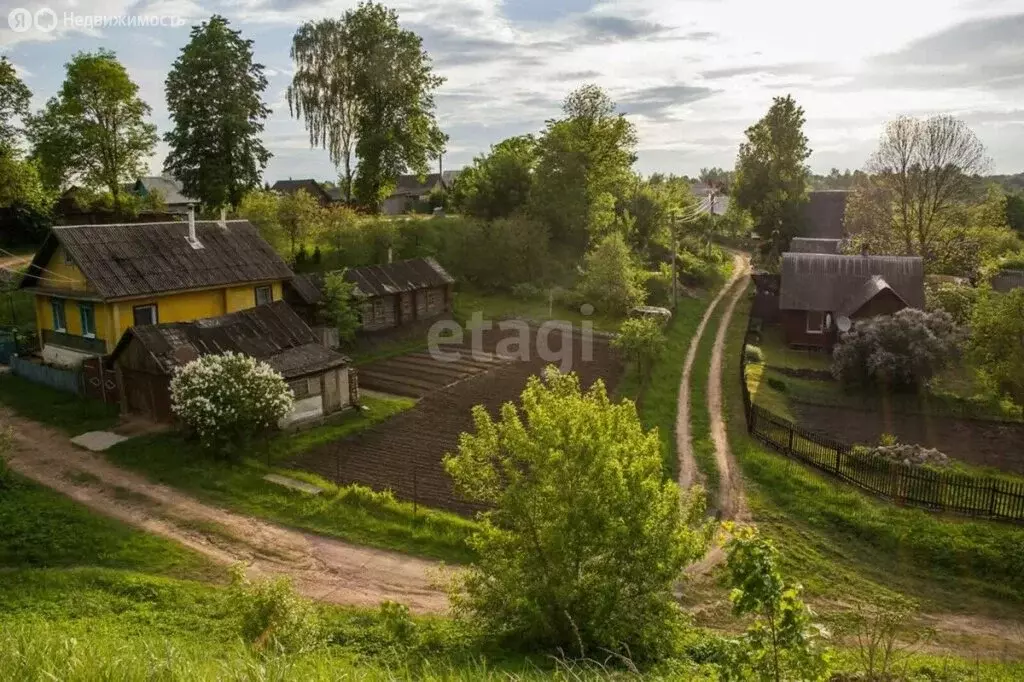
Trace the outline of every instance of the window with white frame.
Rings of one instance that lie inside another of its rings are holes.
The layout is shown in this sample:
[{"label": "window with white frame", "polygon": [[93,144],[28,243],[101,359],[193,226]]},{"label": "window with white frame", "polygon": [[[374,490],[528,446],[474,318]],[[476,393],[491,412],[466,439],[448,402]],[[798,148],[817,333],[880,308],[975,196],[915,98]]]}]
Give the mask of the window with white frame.
[{"label": "window with white frame", "polygon": [[89,338],[96,338],[96,329],[95,310],[92,303],[80,302],[78,303],[81,324],[82,336]]},{"label": "window with white frame", "polygon": [[820,311],[807,311],[806,324],[806,332],[809,334],[819,334],[823,333],[824,313]]},{"label": "window with white frame", "polygon": [[52,299],[51,303],[53,322],[53,330],[60,332],[66,332],[67,330],[65,310],[65,302],[60,299]]}]

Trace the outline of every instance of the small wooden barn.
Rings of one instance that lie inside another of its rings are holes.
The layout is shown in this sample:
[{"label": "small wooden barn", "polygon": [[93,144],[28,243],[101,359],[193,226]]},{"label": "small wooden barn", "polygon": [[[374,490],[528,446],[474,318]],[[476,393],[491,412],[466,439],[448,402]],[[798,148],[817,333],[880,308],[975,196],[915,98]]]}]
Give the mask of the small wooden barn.
[{"label": "small wooden barn", "polygon": [[[353,283],[360,298],[361,330],[368,332],[381,332],[405,326],[415,322],[436,318],[452,310],[454,279],[434,258],[416,258],[384,264],[349,268],[344,271],[345,279]],[[322,300],[324,273],[297,276],[285,286],[285,299],[297,309],[310,324],[319,324],[318,308]]]},{"label": "small wooden barn", "polygon": [[295,393],[296,408],[286,422],[316,419],[350,406],[358,400],[356,381],[350,376],[349,358],[322,346],[312,331],[284,301],[279,301],[225,315],[188,322],[135,326],[126,332],[106,362],[116,373],[121,389],[122,412],[140,414],[156,421],[174,421],[168,385],[176,369],[204,355],[232,352],[244,354],[265,362],[281,374]]},{"label": "small wooden barn", "polygon": [[842,318],[853,320],[893,313],[907,307],[924,308],[924,270],[922,257],[843,255],[824,253],[798,253],[788,252],[783,254],[779,298],[780,317],[787,343],[793,346],[830,349],[836,339],[839,323]]}]

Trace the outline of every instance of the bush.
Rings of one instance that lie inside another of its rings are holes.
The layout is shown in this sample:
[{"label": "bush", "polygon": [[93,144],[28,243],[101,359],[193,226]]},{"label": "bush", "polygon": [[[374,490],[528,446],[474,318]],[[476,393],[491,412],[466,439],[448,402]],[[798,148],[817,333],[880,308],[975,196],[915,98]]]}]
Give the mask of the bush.
[{"label": "bush", "polygon": [[619,350],[633,362],[638,373],[643,377],[647,377],[664,348],[666,341],[661,325],[658,320],[651,318],[627,319],[621,325],[618,336],[613,340],[612,345]]},{"label": "bush", "polygon": [[757,345],[747,344],[744,349],[744,354],[746,362],[750,364],[759,364],[763,363],[763,352]]},{"label": "bush", "polygon": [[970,324],[973,310],[978,298],[978,289],[965,285],[944,282],[926,287],[926,308],[929,312],[944,311],[950,314],[957,325],[965,326]]},{"label": "bush", "polygon": [[601,240],[591,251],[586,254],[584,274],[578,286],[578,290],[582,298],[593,305],[600,313],[612,315],[624,315],[633,307],[643,304],[646,294],[642,284],[644,274],[634,263],[633,256],[620,233],[612,233]]},{"label": "bush", "polygon": [[767,377],[766,382],[767,386],[779,392],[783,393],[787,392],[788,388],[785,382],[779,378],[769,376],[771,377]]},{"label": "bush", "polygon": [[691,491],[680,505],[680,491],[674,482],[662,480],[661,443],[656,431],[644,431],[632,402],[611,403],[600,380],[584,394],[575,375],[562,375],[549,366],[543,379],[531,377],[522,395],[521,408],[506,402],[497,421],[481,405],[473,409],[474,432],[461,435],[457,454],[445,457],[445,466],[459,494],[482,505],[481,526],[470,541],[480,559],[455,577],[452,599],[455,610],[485,632],[526,649],[569,652],[580,657],[615,652],[640,663],[672,654],[678,648],[685,619],[672,593],[684,567],[704,553],[714,528],[703,520],[702,491]]},{"label": "bush", "polygon": [[1024,304],[1024,289],[1018,288],[1004,295],[987,290],[979,299],[972,318],[971,352],[986,382],[1003,394],[1007,394],[1019,404],[1024,404]]},{"label": "bush", "polygon": [[172,410],[199,438],[203,446],[223,455],[230,455],[243,451],[250,438],[276,427],[279,420],[291,412],[294,402],[294,395],[280,374],[268,365],[245,355],[230,352],[220,355],[206,355],[178,369],[170,383]]},{"label": "bush", "polygon": [[957,357],[964,338],[962,331],[953,321],[952,315],[944,311],[927,312],[908,308],[889,316],[881,316],[858,322],[852,330],[843,336],[841,342],[834,348],[832,374],[844,384],[858,386],[882,386],[896,390],[914,388],[921,385]]},{"label": "bush", "polygon": [[236,565],[232,570],[232,579],[229,591],[229,601],[233,611],[240,620],[242,637],[259,651],[280,654],[293,654],[309,652],[325,644],[326,639],[320,613],[313,603],[297,595],[287,577],[253,583],[246,577],[244,566]]},{"label": "bush", "polygon": [[524,282],[513,286],[511,290],[513,297],[525,301],[537,300],[544,297],[544,290],[530,282]]}]

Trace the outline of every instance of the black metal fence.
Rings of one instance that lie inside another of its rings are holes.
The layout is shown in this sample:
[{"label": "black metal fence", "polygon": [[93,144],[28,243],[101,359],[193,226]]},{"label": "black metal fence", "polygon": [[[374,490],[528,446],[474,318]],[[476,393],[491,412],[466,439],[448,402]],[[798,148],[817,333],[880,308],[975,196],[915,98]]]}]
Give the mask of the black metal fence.
[{"label": "black metal fence", "polygon": [[1024,484],[992,477],[981,477],[934,470],[854,453],[851,446],[804,429],[753,403],[746,381],[746,355],[743,347],[740,359],[740,377],[748,432],[759,441],[786,455],[869,492],[897,503],[935,511],[951,512],[997,520],[1024,521]]}]

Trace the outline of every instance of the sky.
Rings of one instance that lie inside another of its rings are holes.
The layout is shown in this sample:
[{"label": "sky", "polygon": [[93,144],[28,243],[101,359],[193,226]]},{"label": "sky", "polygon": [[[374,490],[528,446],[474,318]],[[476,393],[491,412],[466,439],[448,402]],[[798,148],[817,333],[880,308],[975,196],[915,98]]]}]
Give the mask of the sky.
[{"label": "sky", "polygon": [[[436,96],[438,122],[450,138],[443,168],[458,169],[507,136],[541,131],[546,120],[558,116],[564,96],[588,81],[603,86],[637,127],[639,136],[637,171],[695,175],[702,167],[732,167],[745,129],[766,112],[773,96],[791,94],[805,110],[813,171],[862,167],[877,144],[884,122],[901,115],[953,114],[967,121],[987,147],[993,173],[1024,172],[1024,0],[860,0],[856,3],[816,0],[397,0],[386,3],[398,11],[402,25],[422,36],[437,73],[447,79]],[[58,90],[64,75],[63,65],[79,50],[113,49],[141,90],[161,134],[169,128],[163,85],[168,69],[188,39],[189,27],[218,12],[254,43],[256,59],[265,66],[270,85],[263,96],[272,110],[263,141],[273,155],[265,174],[267,180],[310,177],[333,180],[339,175],[322,149],[311,149],[303,122],[290,116],[284,93],[294,71],[288,50],[296,28],[305,21],[338,16],[356,0],[0,0],[0,53],[11,59],[33,92],[36,109]],[[90,17],[158,17],[154,25],[89,26]],[[12,30],[8,19],[23,8],[53,30]],[[151,172],[159,174],[167,148],[161,141],[151,160]]]}]

